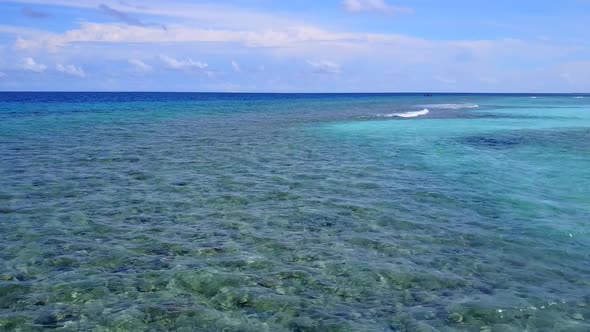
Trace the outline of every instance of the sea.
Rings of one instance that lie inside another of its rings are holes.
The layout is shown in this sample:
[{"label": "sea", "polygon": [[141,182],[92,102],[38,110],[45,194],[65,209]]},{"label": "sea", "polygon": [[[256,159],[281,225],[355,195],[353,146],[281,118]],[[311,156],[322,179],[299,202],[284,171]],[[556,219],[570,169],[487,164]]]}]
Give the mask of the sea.
[{"label": "sea", "polygon": [[297,94],[0,92],[0,331],[476,331],[590,331],[590,94]]}]

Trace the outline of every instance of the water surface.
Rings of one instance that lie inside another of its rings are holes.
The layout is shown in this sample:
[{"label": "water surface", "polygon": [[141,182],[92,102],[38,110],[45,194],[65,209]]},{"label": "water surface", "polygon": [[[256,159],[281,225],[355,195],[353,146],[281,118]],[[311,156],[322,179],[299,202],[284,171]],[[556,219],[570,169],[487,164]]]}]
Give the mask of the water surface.
[{"label": "water surface", "polygon": [[59,331],[218,331],[590,331],[590,95],[406,95],[402,94],[340,95],[110,93],[0,93],[0,329],[30,331],[53,329]]}]

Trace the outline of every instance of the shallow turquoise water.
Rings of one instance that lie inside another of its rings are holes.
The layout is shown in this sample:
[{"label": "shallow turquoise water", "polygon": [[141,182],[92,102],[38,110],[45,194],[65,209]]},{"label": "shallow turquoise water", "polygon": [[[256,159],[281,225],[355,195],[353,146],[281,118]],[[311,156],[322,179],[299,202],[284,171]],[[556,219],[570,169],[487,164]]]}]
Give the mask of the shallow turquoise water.
[{"label": "shallow turquoise water", "polygon": [[[444,95],[427,98],[417,95],[239,95],[217,94],[2,94],[0,101],[0,329],[30,331],[49,329],[65,331],[216,331],[590,331],[590,96]],[[392,115],[429,109],[426,115],[407,119]]]}]

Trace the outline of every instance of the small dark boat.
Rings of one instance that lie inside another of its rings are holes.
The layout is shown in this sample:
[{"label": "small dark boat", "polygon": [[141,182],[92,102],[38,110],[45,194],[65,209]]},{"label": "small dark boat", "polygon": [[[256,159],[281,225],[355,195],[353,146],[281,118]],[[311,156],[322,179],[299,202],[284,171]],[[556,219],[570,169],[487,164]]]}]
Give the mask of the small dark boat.
[{"label": "small dark boat", "polygon": [[432,94],[430,93],[425,93],[424,96],[427,97],[432,97]]}]

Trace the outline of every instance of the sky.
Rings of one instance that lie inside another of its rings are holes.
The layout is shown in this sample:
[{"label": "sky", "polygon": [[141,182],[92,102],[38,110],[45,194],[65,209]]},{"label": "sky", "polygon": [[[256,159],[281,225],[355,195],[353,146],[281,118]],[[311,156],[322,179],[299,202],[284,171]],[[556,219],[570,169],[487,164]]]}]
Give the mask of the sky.
[{"label": "sky", "polygon": [[247,0],[206,1],[192,0],[145,1],[127,0],[0,0],[0,91],[192,91],[217,92],[590,92],[590,0],[445,0],[299,0],[295,1]]}]

